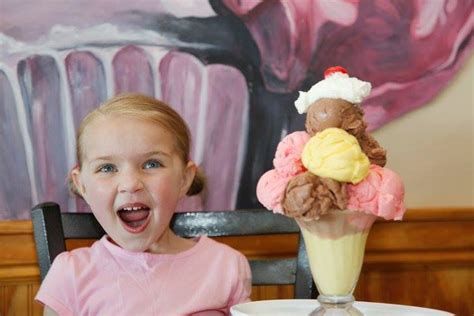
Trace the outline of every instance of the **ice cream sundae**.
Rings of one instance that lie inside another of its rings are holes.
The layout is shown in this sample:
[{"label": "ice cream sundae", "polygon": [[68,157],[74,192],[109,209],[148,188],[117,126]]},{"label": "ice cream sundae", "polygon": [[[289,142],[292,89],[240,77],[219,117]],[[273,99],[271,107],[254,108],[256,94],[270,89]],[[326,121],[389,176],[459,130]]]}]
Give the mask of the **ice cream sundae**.
[{"label": "ice cream sundae", "polygon": [[295,219],[301,228],[307,251],[313,278],[320,294],[318,299],[322,306],[312,314],[317,315],[328,315],[332,308],[342,308],[347,315],[363,315],[351,305],[354,300],[352,293],[356,285],[363,262],[366,240],[370,229],[377,216],[389,220],[401,220],[406,209],[403,202],[404,188],[401,178],[393,171],[385,167],[386,161],[386,152],[367,131],[367,125],[363,119],[363,111],[359,103],[370,94],[371,84],[350,76],[343,67],[332,67],[325,71],[325,79],[317,83],[306,92],[301,92],[295,103],[297,111],[301,114],[306,113],[305,131],[298,131],[285,136],[278,146],[273,163],[275,167],[263,175],[257,184],[257,198],[268,209]]}]

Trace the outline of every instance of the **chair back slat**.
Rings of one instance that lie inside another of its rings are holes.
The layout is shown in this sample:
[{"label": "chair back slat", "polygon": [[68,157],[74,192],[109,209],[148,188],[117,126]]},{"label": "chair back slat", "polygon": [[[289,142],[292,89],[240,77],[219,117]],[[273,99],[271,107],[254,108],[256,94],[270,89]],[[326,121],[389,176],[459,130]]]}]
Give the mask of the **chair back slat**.
[{"label": "chair back slat", "polygon": [[[282,215],[274,214],[265,210],[239,210],[235,211],[222,211],[177,213],[172,217],[171,228],[179,235],[185,237],[193,237],[201,235],[212,237],[255,235],[294,233],[299,233],[299,229],[295,221]],[[66,250],[65,241],[69,239],[99,239],[106,233],[91,213],[61,213],[58,203],[47,202],[39,204],[32,209],[32,219],[41,277],[42,281],[49,270],[54,259],[58,254]],[[295,298],[308,299],[315,297],[315,287],[313,283],[301,234],[297,258],[277,259],[250,259],[249,261],[252,272],[252,285],[286,285],[295,284]]]},{"label": "chair back slat", "polygon": [[37,256],[40,269],[40,275],[43,280],[50,267],[52,262],[57,255],[66,250],[63,227],[61,220],[59,205],[55,203],[48,202],[37,205],[32,211],[32,219]]},{"label": "chair back slat", "polygon": [[252,272],[253,279],[252,280],[253,285],[267,285],[278,284],[285,285],[295,284],[296,268],[297,267],[296,260],[292,259],[268,259],[266,260],[249,260],[250,265]]},{"label": "chair back slat", "polygon": [[100,239],[105,233],[105,232],[96,219],[92,213],[62,213],[61,218],[64,230],[64,239]]},{"label": "chair back slat", "polygon": [[237,211],[223,211],[176,213],[171,222],[171,227],[176,234],[185,237],[192,237],[205,234],[211,237],[254,235],[292,233],[298,233],[299,229],[295,221],[287,217],[264,210],[239,210]]}]

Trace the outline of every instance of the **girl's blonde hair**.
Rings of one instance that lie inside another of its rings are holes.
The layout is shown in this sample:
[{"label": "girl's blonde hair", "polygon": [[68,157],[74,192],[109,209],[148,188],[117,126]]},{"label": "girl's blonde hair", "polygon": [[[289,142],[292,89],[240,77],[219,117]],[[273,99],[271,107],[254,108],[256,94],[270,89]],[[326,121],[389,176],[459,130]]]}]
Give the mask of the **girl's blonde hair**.
[{"label": "girl's blonde hair", "polygon": [[[146,120],[157,124],[166,130],[175,137],[177,153],[186,166],[189,160],[191,141],[191,137],[189,129],[186,123],[177,112],[165,103],[156,99],[140,94],[122,94],[110,99],[88,114],[82,121],[79,127],[76,138],[76,152],[79,169],[82,165],[83,149],[83,135],[86,128],[93,122],[99,118],[111,115],[130,116]],[[199,168],[186,195],[194,195],[198,194],[204,189],[205,183],[205,176]],[[72,181],[69,181],[72,192],[80,196]]]}]

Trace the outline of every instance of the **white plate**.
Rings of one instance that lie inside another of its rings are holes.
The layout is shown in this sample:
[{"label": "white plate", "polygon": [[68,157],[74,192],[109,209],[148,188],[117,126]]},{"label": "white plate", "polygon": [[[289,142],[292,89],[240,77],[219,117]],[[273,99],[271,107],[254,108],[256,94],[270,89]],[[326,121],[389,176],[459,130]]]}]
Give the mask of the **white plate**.
[{"label": "white plate", "polygon": [[[320,305],[316,300],[264,300],[239,304],[232,307],[230,312],[234,316],[247,316],[251,315],[266,316],[299,316],[308,315]],[[455,314],[437,310],[425,308],[390,304],[362,302],[355,302],[354,306],[358,308],[366,316],[424,316],[452,316]]]}]

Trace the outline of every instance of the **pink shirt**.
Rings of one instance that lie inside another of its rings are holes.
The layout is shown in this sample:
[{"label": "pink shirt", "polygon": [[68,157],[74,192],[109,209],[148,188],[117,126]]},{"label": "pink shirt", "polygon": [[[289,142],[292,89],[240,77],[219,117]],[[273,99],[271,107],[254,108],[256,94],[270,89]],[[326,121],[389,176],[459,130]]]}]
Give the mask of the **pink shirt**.
[{"label": "pink shirt", "polygon": [[233,304],[249,301],[251,289],[251,273],[247,259],[239,252],[223,244],[217,242],[205,236],[201,236],[196,244],[191,248],[175,255],[165,254],[139,253],[127,251],[112,243],[105,236],[88,248],[81,248],[62,253],[56,257],[35,299],[43,303],[61,315],[220,315],[229,314],[229,309]]}]

